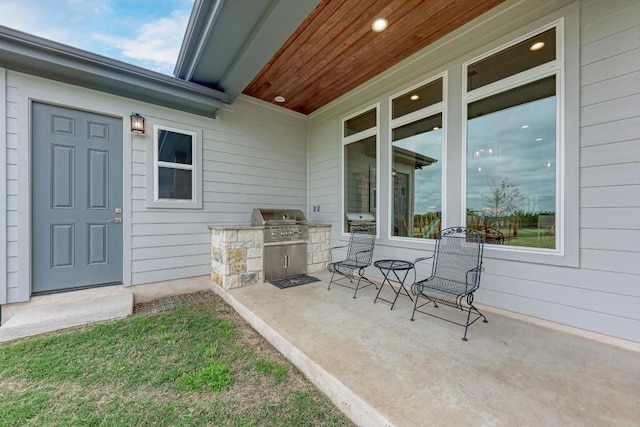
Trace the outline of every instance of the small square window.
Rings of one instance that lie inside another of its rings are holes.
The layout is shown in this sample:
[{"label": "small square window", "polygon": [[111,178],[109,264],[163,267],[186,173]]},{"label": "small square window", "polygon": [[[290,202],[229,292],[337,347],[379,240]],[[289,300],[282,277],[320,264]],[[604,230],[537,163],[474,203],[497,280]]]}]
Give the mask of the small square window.
[{"label": "small square window", "polygon": [[152,179],[149,186],[149,195],[148,206],[166,208],[202,208],[201,184],[202,150],[198,137],[199,133],[195,131],[182,130],[154,125],[153,158],[151,163],[153,168],[149,174]]}]

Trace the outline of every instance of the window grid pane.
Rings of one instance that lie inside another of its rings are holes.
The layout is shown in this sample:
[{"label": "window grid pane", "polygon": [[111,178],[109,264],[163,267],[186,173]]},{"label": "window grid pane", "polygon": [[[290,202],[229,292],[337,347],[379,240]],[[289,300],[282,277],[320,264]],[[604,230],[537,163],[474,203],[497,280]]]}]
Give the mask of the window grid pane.
[{"label": "window grid pane", "polygon": [[372,128],[377,127],[376,109],[374,108],[370,110],[357,116],[345,121],[344,124],[344,137],[347,137]]},{"label": "window grid pane", "polygon": [[440,78],[432,82],[428,83],[392,100],[392,119],[395,119],[443,101],[443,79]]},{"label": "window grid pane", "polygon": [[158,132],[158,161],[185,164],[192,164],[193,139],[191,135],[160,129]]},{"label": "window grid pane", "polygon": [[489,244],[506,244],[514,246],[555,249],[556,187],[557,176],[556,165],[556,80],[553,76],[500,93],[468,105],[467,150],[467,226],[483,231]]},{"label": "window grid pane", "polygon": [[[467,90],[470,91],[498,81],[535,67],[556,60],[556,30],[553,28],[537,35],[468,66],[467,71]],[[537,50],[533,46],[541,46]]]},{"label": "window grid pane", "polygon": [[392,157],[393,202],[392,208],[393,222],[392,236],[433,239],[440,230],[442,215],[442,164],[441,160],[443,143],[442,114],[440,113],[394,129],[392,133],[393,144]]},{"label": "window grid pane", "polygon": [[159,199],[168,199],[189,200],[193,200],[193,186],[192,171],[188,170],[159,167],[158,172],[158,195]]},{"label": "window grid pane", "polygon": [[344,146],[344,192],[345,232],[350,232],[352,226],[362,223],[376,223],[376,193],[377,189],[376,174],[377,154],[376,137],[370,137],[363,140],[357,141]]}]

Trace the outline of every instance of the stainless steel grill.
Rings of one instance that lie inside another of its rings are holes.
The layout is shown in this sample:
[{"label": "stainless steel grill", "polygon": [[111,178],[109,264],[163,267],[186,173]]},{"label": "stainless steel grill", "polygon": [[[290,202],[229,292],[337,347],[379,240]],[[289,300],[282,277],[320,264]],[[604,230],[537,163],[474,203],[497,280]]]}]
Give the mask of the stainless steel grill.
[{"label": "stainless steel grill", "polygon": [[371,225],[376,226],[376,219],[373,213],[364,212],[360,213],[351,212],[346,214],[349,233],[353,227],[360,225]]},{"label": "stainless steel grill", "polygon": [[304,214],[301,210],[272,209],[263,209],[257,208],[253,210],[251,225],[256,226],[264,226],[264,243],[297,240],[306,240],[308,237],[308,227],[306,218]]},{"label": "stainless steel grill", "polygon": [[299,210],[273,209],[263,209],[257,208],[253,210],[251,225],[264,227],[264,241],[263,268],[266,281],[291,277],[307,273],[307,252],[308,224],[304,213]]}]

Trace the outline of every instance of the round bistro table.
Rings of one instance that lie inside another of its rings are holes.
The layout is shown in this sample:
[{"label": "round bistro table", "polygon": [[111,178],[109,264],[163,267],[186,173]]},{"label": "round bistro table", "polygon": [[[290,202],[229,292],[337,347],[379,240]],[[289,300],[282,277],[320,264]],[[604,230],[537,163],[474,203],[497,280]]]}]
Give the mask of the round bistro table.
[{"label": "round bistro table", "polygon": [[[411,296],[405,287],[404,284],[409,272],[414,269],[414,263],[408,261],[400,260],[386,259],[374,262],[374,266],[380,270],[384,278],[376,296],[374,303],[379,299],[391,304],[391,310],[392,310],[401,292],[404,291],[404,295],[408,296],[413,301]],[[393,302],[380,297],[380,293],[385,284],[386,282],[396,294]],[[397,289],[393,286],[392,281],[400,286]],[[392,277],[389,276],[393,273]]]}]

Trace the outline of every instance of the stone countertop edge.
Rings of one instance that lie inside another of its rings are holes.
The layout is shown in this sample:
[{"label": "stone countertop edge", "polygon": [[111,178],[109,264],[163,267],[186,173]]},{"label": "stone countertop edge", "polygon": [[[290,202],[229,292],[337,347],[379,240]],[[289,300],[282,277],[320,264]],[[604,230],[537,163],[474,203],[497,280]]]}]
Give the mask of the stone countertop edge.
[{"label": "stone countertop edge", "polygon": [[[245,224],[239,225],[228,225],[209,225],[208,228],[211,229],[262,229],[266,226],[254,226]],[[321,223],[308,223],[307,225],[310,227],[331,227],[331,224]]]}]

